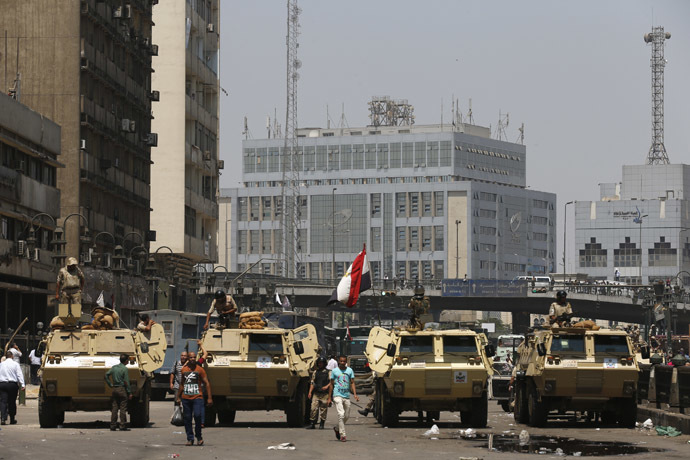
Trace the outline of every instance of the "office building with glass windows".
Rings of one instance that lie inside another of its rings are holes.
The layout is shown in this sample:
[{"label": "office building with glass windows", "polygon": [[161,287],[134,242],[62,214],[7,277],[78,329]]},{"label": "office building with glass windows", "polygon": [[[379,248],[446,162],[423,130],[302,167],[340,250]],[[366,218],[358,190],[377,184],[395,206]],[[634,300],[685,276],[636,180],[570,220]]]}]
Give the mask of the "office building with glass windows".
[{"label": "office building with glass windows", "polygon": [[690,166],[682,164],[623,166],[622,182],[600,184],[600,201],[578,201],[575,205],[576,239],[577,271],[585,273],[598,280],[614,280],[617,268],[620,273],[620,280],[632,284],[645,284],[658,279],[671,279],[680,274],[684,284],[690,283],[690,204],[686,198],[690,189]]},{"label": "office building with glass windows", "polygon": [[[296,272],[301,278],[328,279],[340,277],[366,242],[374,280],[401,278],[415,280],[452,278],[507,279],[530,272],[543,273],[553,270],[556,235],[556,195],[526,188],[526,149],[523,145],[492,139],[488,128],[465,124],[457,126],[439,125],[387,126],[331,129],[307,128],[298,130],[299,211]],[[219,262],[233,271],[242,271],[256,264],[252,270],[268,274],[281,274],[282,243],[281,220],[283,208],[281,190],[284,139],[245,139],[242,148],[243,187],[220,190]]]}]

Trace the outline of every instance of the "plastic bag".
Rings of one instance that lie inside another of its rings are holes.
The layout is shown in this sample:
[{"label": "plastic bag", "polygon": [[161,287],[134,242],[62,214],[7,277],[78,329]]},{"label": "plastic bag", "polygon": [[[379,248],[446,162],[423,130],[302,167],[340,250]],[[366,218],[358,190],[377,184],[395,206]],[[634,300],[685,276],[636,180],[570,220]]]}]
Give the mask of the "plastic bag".
[{"label": "plastic bag", "polygon": [[183,414],[182,407],[179,405],[175,405],[174,408],[173,414],[171,418],[170,423],[175,426],[183,426],[184,424]]},{"label": "plastic bag", "polygon": [[680,431],[673,427],[669,426],[659,426],[655,427],[656,430],[658,435],[662,436],[666,436],[673,437],[678,436],[682,434],[681,431]]},{"label": "plastic bag", "polygon": [[424,436],[428,436],[426,437],[432,436],[439,435],[440,431],[437,425],[435,423],[431,428],[424,433]]}]

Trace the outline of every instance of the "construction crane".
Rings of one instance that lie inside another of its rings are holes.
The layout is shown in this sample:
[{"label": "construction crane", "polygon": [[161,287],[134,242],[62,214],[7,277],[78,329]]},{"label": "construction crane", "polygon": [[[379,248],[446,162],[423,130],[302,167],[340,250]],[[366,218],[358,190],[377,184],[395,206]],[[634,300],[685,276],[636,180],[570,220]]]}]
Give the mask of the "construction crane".
[{"label": "construction crane", "polygon": [[300,238],[300,223],[301,219],[299,202],[300,198],[299,187],[299,148],[297,140],[297,84],[301,63],[297,57],[298,39],[300,31],[299,16],[301,12],[296,0],[287,0],[287,67],[286,77],[287,97],[284,145],[282,160],[282,176],[281,195],[283,210],[281,218],[281,231],[283,240],[282,249],[282,275],[287,277],[294,278],[296,273],[296,268],[299,263],[301,248],[299,244]]}]

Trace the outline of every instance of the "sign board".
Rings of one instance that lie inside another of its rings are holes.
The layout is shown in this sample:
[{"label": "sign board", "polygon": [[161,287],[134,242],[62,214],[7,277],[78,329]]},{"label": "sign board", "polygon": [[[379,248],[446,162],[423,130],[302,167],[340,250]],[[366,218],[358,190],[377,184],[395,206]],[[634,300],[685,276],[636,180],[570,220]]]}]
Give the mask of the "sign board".
[{"label": "sign board", "polygon": [[481,323],[482,330],[483,329],[484,329],[489,333],[495,333],[495,323],[491,322],[487,323]]}]

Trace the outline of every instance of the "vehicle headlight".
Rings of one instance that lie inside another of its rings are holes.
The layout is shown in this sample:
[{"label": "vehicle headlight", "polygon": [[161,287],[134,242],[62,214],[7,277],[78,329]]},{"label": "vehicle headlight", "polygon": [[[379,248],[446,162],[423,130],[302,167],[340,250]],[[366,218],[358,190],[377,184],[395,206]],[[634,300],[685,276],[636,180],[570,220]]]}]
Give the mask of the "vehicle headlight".
[{"label": "vehicle headlight", "polygon": [[483,391],[483,386],[484,388],[483,382],[479,381],[474,381],[472,385],[472,390],[473,394],[477,395],[481,395],[481,394]]},{"label": "vehicle headlight", "polygon": [[404,394],[404,382],[402,381],[396,381],[394,384],[394,393],[397,394]]},{"label": "vehicle headlight", "polygon": [[554,380],[547,380],[545,383],[544,389],[545,393],[551,393],[555,392],[556,388],[556,381]]},{"label": "vehicle headlight", "polygon": [[623,394],[627,395],[631,395],[634,393],[635,389],[635,382],[633,381],[625,381],[623,387]]},{"label": "vehicle headlight", "polygon": [[46,393],[52,395],[53,395],[57,393],[57,381],[56,381],[51,380],[46,382],[46,387],[45,385]]}]

